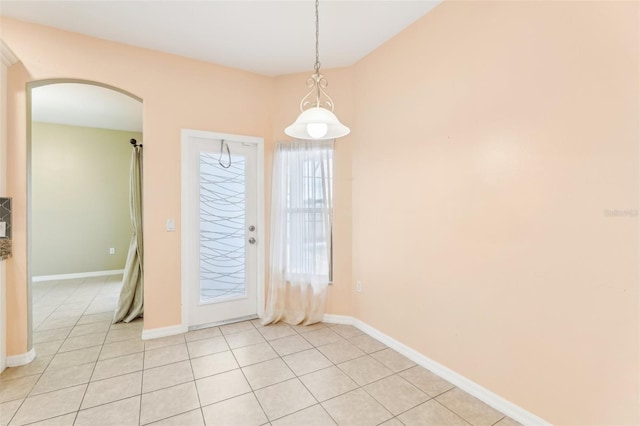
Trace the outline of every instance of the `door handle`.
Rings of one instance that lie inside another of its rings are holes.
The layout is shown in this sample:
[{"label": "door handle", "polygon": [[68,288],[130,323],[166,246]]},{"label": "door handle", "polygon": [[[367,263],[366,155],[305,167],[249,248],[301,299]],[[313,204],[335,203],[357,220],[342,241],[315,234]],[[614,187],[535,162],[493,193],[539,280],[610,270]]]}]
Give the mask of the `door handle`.
[{"label": "door handle", "polygon": [[249,238],[248,242],[251,244],[255,244],[256,243],[256,239],[254,237],[250,237],[252,238]]}]

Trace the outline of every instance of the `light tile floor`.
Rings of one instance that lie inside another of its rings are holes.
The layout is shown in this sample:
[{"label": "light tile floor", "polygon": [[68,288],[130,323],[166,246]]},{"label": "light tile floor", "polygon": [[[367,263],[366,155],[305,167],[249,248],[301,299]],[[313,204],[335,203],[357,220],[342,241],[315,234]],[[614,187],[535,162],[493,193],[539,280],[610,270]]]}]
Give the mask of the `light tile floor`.
[{"label": "light tile floor", "polygon": [[119,294],[120,276],[33,284],[35,361],[28,365],[6,369],[0,376],[0,425],[147,425],[303,425],[488,425],[511,426],[517,423],[355,328],[343,325],[321,324],[306,327],[281,324],[264,327],[256,320],[199,330],[176,336],[146,341],[141,340],[142,321],[111,325],[111,316]]}]

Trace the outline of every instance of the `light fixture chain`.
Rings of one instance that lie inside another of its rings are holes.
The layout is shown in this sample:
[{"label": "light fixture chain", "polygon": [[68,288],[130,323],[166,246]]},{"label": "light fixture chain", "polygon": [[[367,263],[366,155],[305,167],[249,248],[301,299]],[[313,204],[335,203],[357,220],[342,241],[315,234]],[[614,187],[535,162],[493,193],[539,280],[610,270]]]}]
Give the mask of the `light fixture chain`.
[{"label": "light fixture chain", "polygon": [[319,53],[319,0],[315,0],[315,22],[316,28],[315,39],[316,43],[315,45],[316,55],[316,59],[314,67],[316,73],[319,73],[320,68]]}]

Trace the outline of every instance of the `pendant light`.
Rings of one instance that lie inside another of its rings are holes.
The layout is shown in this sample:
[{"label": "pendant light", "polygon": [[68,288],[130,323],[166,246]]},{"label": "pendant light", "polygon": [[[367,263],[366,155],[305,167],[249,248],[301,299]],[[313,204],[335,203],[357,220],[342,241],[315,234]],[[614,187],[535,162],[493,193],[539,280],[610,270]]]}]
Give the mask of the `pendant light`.
[{"label": "pendant light", "polygon": [[334,108],[334,103],[325,90],[329,83],[320,72],[319,51],[319,0],[315,0],[315,23],[316,27],[315,40],[316,59],[314,67],[315,72],[307,81],[307,86],[309,91],[303,98],[300,103],[300,108],[301,112],[296,121],[285,129],[285,134],[291,137],[299,139],[322,140],[333,139],[345,136],[350,133],[350,129],[341,123],[333,112]]}]

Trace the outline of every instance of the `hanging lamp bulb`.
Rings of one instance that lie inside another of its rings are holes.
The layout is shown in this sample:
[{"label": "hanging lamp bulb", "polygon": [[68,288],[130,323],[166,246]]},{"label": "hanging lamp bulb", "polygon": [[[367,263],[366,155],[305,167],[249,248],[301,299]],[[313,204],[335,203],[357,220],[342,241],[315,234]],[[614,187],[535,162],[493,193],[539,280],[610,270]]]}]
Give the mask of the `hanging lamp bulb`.
[{"label": "hanging lamp bulb", "polygon": [[315,36],[316,44],[316,61],[314,67],[315,72],[307,81],[307,86],[310,90],[300,102],[300,108],[301,112],[296,121],[285,129],[285,134],[293,138],[311,140],[323,140],[340,138],[349,134],[351,129],[341,123],[333,112],[334,108],[334,103],[325,90],[329,84],[320,72],[319,51],[319,0],[315,1],[316,32]]}]

